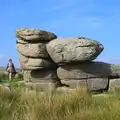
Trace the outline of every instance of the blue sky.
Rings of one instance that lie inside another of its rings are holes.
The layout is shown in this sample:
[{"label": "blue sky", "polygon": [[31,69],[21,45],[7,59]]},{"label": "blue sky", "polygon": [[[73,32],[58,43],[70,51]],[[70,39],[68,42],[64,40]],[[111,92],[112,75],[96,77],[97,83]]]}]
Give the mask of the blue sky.
[{"label": "blue sky", "polygon": [[59,37],[68,37],[85,36],[92,39],[96,39],[97,40],[103,44],[105,48],[104,50],[99,56],[96,60],[113,63],[120,63],[120,38],[119,34],[120,30],[120,0],[85,0],[1,0],[0,5],[0,33],[1,38],[0,47],[0,66],[6,66],[7,62],[9,58],[12,58],[14,63],[16,67],[19,67],[19,54],[16,50],[16,42],[17,38],[15,37],[15,33],[16,29],[23,27],[36,28],[53,32]]}]

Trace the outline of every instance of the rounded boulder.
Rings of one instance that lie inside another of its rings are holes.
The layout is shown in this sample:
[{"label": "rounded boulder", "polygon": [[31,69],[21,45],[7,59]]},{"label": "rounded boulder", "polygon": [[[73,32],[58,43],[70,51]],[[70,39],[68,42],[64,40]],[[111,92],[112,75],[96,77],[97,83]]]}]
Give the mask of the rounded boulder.
[{"label": "rounded boulder", "polygon": [[78,37],[80,38],[58,38],[54,40],[49,42],[50,43],[47,43],[46,47],[49,54],[53,61],[58,64],[68,63],[72,63],[84,61],[88,61],[96,59],[98,55],[102,52],[104,48],[102,44],[97,41],[88,39],[89,38],[82,37]]}]

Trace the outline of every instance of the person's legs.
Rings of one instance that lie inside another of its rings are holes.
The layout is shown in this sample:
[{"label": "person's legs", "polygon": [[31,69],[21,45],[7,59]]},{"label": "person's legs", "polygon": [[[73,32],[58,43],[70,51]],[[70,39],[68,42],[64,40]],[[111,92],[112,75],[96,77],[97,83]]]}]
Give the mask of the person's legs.
[{"label": "person's legs", "polygon": [[8,68],[7,70],[9,74],[9,81],[12,81],[12,77],[15,71],[14,70],[12,67]]},{"label": "person's legs", "polygon": [[8,68],[8,71],[9,75],[8,73],[9,79],[10,82],[12,79],[12,68]]},{"label": "person's legs", "polygon": [[9,81],[13,80],[12,79],[12,73],[10,71],[9,76]]}]

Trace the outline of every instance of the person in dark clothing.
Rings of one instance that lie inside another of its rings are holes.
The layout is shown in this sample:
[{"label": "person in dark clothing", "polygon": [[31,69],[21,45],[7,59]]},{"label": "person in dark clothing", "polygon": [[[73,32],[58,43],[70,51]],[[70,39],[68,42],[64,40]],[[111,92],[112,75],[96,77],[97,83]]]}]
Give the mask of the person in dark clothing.
[{"label": "person in dark clothing", "polygon": [[13,62],[12,64],[12,59],[9,59],[9,61],[7,65],[6,69],[9,75],[9,79],[11,82],[11,78],[13,74],[16,74],[16,72]]}]

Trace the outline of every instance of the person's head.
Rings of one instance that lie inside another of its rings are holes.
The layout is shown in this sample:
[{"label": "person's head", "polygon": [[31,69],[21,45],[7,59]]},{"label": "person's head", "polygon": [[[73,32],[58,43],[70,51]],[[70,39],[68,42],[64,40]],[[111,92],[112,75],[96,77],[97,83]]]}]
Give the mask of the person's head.
[{"label": "person's head", "polygon": [[9,62],[12,62],[12,59],[9,59]]}]

